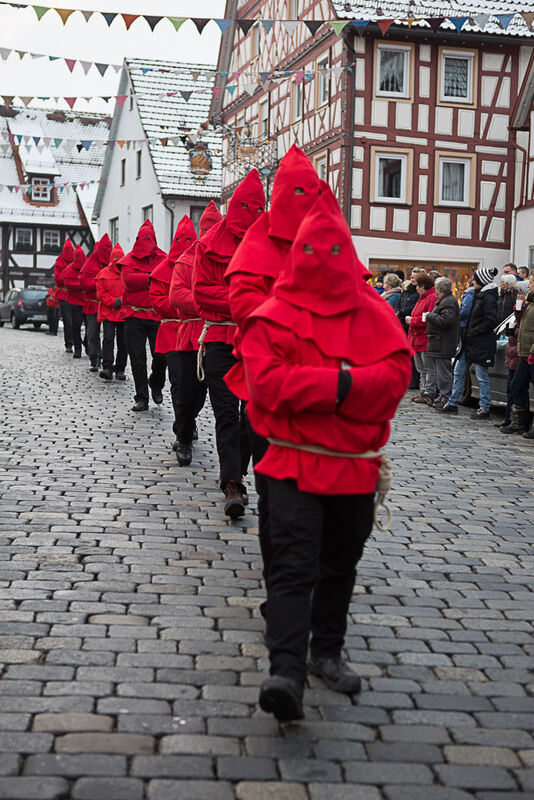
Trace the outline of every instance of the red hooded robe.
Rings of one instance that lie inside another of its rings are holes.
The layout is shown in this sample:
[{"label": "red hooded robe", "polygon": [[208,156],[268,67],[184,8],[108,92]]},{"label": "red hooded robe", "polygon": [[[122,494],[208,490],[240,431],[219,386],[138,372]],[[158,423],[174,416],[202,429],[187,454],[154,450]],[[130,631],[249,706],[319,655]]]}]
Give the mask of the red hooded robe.
[{"label": "red hooded robe", "polygon": [[[257,170],[253,169],[246,176],[236,189],[229,202],[227,214],[218,224],[214,225],[205,237],[198,243],[193,274],[193,296],[200,316],[205,320],[215,322],[232,322],[228,288],[224,275],[229,263],[245,233],[264,210],[265,200],[263,188]],[[232,345],[236,328],[231,325],[214,325],[209,328],[204,342],[218,341]]]},{"label": "red hooded robe", "polygon": [[109,263],[112,247],[111,241],[107,233],[96,244],[91,255],[87,259],[80,272],[79,281],[81,289],[85,292],[86,301],[83,310],[85,314],[97,314],[98,310],[98,302],[96,294],[96,285],[95,280],[98,273]]},{"label": "red hooded robe", "polygon": [[86,255],[81,247],[77,245],[74,251],[73,261],[65,267],[62,277],[67,293],[67,301],[74,305],[84,306],[85,302],[85,295],[80,286],[80,272],[86,260]]},{"label": "red hooded robe", "polygon": [[[169,304],[176,309],[181,320],[194,319],[198,317],[198,312],[193,298],[192,287],[192,274],[198,244],[194,242],[178,259],[174,267],[169,294]],[[177,337],[175,347],[176,351],[198,351],[198,340],[204,323],[200,321],[182,322],[178,327]],[[223,219],[222,215],[212,200],[203,212],[199,224],[199,241],[203,238],[213,226]]]},{"label": "red hooded robe", "polygon": [[131,306],[132,312],[128,316],[159,321],[159,315],[152,308],[152,304],[149,295],[149,277],[154,268],[166,254],[157,245],[155,233],[152,223],[147,219],[139,229],[132,251],[120,259],[117,264],[121,274],[125,289],[123,296],[124,304]]},{"label": "red hooded robe", "polygon": [[301,222],[316,201],[320,191],[320,180],[309,159],[298,146],[293,144],[281,161],[274,179],[271,207],[247,232],[233,257],[225,274],[226,280],[229,284],[229,299],[232,316],[238,327],[234,341],[235,353],[239,362],[225,375],[225,381],[233,393],[244,400],[248,399],[244,372],[239,350],[242,326],[248,315],[271,295],[274,282],[284,266],[289,250]]},{"label": "red hooded robe", "polygon": [[180,325],[178,311],[169,304],[169,292],[174,266],[177,260],[193,243],[197,237],[193,223],[188,216],[184,215],[178,224],[168,256],[162,259],[152,272],[150,276],[150,283],[149,294],[153,308],[159,315],[161,323],[157,334],[155,352],[164,353],[175,350],[178,332]]},{"label": "red hooded robe", "polygon": [[[128,305],[122,305],[122,298],[124,291],[124,285],[117,263],[125,254],[119,242],[112,248],[109,264],[100,271],[96,277],[96,292],[99,303],[98,317],[98,321],[108,320],[114,322],[122,322],[132,312]],[[115,301],[117,297],[121,300],[121,304],[119,308],[115,308]]]},{"label": "red hooded robe", "polygon": [[63,273],[67,265],[72,262],[74,255],[74,247],[70,239],[66,239],[61,253],[56,260],[54,266],[54,278],[57,289],[56,297],[58,301],[61,300],[67,300],[68,293],[64,286],[63,279]]},{"label": "red hooded robe", "polygon": [[[331,192],[325,190],[301,225],[283,271],[274,287],[273,296],[251,314],[245,324],[242,348],[250,400],[247,409],[253,429],[261,435],[292,443],[323,447],[336,453],[361,453],[378,450],[388,441],[390,421],[408,385],[411,375],[410,348],[400,323],[366,281],[369,274],[357,257],[348,227]],[[380,459],[361,460],[301,451],[288,446],[271,444],[266,454],[256,467],[259,472],[278,479],[295,479],[300,490],[320,494],[367,494],[376,489]],[[342,404],[337,407],[339,369],[351,369],[352,387]]]}]

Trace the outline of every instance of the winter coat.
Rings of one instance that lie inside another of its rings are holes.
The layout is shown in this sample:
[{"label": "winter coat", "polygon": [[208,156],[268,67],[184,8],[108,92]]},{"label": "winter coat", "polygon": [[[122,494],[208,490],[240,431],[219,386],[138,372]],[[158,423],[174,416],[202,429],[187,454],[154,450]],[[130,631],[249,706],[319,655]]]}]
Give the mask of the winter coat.
[{"label": "winter coat", "polygon": [[83,310],[87,314],[92,315],[98,313],[98,302],[96,294],[96,285],[95,280],[97,275],[109,262],[112,249],[112,244],[107,232],[96,244],[92,253],[87,259],[80,272],[79,281],[81,289],[84,291],[86,299]]},{"label": "winter coat", "polygon": [[502,322],[514,312],[514,308],[517,297],[517,290],[513,288],[503,292],[499,292],[497,305],[498,321],[499,325]]},{"label": "winter coat", "polygon": [[159,314],[152,309],[152,302],[149,295],[149,281],[150,275],[154,268],[166,255],[157,245],[155,233],[152,223],[147,219],[140,228],[131,252],[124,256],[117,262],[124,285],[123,302],[132,308],[130,316],[142,319],[159,320]]},{"label": "winter coat", "polygon": [[[131,310],[128,305],[122,305],[124,290],[124,284],[119,270],[116,264],[112,260],[109,265],[100,271],[96,277],[96,293],[99,301],[98,320],[103,321],[122,322],[131,314]],[[121,300],[121,304],[117,309],[114,302],[117,298]]]},{"label": "winter coat", "polygon": [[405,321],[405,316],[411,316],[413,310],[419,298],[417,291],[416,286],[410,283],[409,287],[405,290],[403,289],[400,294],[399,305],[397,312],[397,316],[403,327],[406,333],[408,330],[408,326]]},{"label": "winter coat", "polygon": [[80,285],[79,278],[81,269],[85,263],[86,257],[82,248],[78,244],[74,251],[74,257],[72,262],[66,266],[62,276],[65,287],[67,291],[67,300],[70,304],[75,305],[84,306],[85,302],[85,294]]},{"label": "winter coat", "polygon": [[408,330],[408,338],[415,352],[422,352],[426,351],[428,346],[427,333],[427,323],[422,321],[422,314],[426,312],[432,311],[437,301],[434,287],[432,287],[420,295],[411,315],[411,321]]},{"label": "winter coat", "polygon": [[54,286],[48,289],[48,291],[45,300],[47,307],[52,308],[59,308],[60,306],[59,301],[57,297],[57,290]]},{"label": "winter coat", "polygon": [[451,293],[440,298],[435,305],[433,311],[429,312],[426,318],[427,324],[427,336],[428,342],[427,353],[433,357],[442,358],[452,358],[456,353],[459,336],[459,316],[460,312],[457,300]]},{"label": "winter coat", "polygon": [[381,295],[383,299],[390,304],[396,313],[398,312],[400,303],[400,299],[402,291],[400,287],[395,287],[386,291]]},{"label": "winter coat", "polygon": [[527,304],[523,306],[520,316],[519,330],[517,343],[518,345],[518,356],[521,358],[528,358],[529,355],[534,355],[534,292],[530,292],[527,296]]},{"label": "winter coat", "polygon": [[515,327],[514,331],[509,334],[507,343],[505,349],[505,367],[512,371],[516,371],[519,359],[518,354],[517,341],[518,327]]},{"label": "winter coat", "polygon": [[494,329],[498,323],[497,303],[498,295],[497,286],[493,282],[479,289],[475,289],[472,308],[465,330],[463,338],[463,349],[468,362],[487,367],[494,365],[496,347],[496,337]]},{"label": "winter coat", "polygon": [[474,289],[470,288],[465,291],[461,298],[460,307],[460,327],[462,331],[465,330],[471,311],[473,303],[474,297]]},{"label": "winter coat", "polygon": [[72,262],[74,255],[74,247],[70,239],[66,239],[61,253],[56,260],[54,266],[54,281],[57,288],[56,296],[58,301],[63,300],[67,300],[68,293],[64,285],[63,278],[63,274],[66,266]]}]

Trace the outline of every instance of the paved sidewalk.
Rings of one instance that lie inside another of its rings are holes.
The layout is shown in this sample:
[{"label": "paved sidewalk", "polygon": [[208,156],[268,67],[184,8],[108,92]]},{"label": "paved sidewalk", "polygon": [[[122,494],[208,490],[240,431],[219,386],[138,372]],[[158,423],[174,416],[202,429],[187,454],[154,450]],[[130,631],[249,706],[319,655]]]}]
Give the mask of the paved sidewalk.
[{"label": "paved sidewalk", "polygon": [[283,729],[256,707],[257,690],[268,666],[257,607],[262,598],[255,500],[241,522],[228,522],[222,511],[210,417],[204,414],[192,469],[179,469],[171,450],[169,387],[165,388],[165,405],[138,416],[131,413],[132,381],[106,384],[88,370],[89,360],[75,361],[63,352],[61,340],[35,331],[2,329],[0,340],[0,798],[27,800],[424,800],[509,800],[534,798],[534,558],[534,444],[501,434],[489,423],[444,417],[405,401],[397,419],[389,450],[395,466],[394,525],[390,533],[375,532],[362,560],[347,638],[347,653],[364,678],[364,691],[355,701],[324,689],[318,680],[310,679],[304,724]]}]

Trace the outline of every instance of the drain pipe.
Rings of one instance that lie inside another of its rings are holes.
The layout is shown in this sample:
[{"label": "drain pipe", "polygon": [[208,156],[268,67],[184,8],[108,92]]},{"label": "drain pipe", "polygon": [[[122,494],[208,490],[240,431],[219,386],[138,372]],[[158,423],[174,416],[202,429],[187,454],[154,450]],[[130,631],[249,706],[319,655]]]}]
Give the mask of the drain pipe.
[{"label": "drain pipe", "polygon": [[346,129],[343,133],[344,143],[344,167],[346,176],[343,202],[346,220],[350,229],[351,227],[351,216],[353,185],[353,156],[354,138],[353,134],[355,107],[355,86],[356,58],[354,48],[352,43],[354,39],[354,31],[352,25],[348,24],[343,30],[342,35],[346,50],[347,55],[346,62],[346,66],[350,65],[352,56],[353,67],[346,70],[347,80],[350,84],[347,87],[348,103],[346,123]]},{"label": "drain pipe", "polygon": [[174,217],[175,217],[173,208],[167,204],[167,203],[162,197],[164,207],[169,211],[171,216],[170,235],[170,243],[169,247],[172,244],[174,236]]}]

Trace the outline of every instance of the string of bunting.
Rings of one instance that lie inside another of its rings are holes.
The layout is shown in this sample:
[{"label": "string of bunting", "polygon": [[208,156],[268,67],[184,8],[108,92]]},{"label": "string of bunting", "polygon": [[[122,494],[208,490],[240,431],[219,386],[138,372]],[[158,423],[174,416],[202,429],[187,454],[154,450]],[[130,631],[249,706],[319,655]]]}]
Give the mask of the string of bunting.
[{"label": "string of bunting", "polygon": [[[79,152],[90,150],[92,146],[101,147],[110,147],[117,146],[121,148],[139,147],[159,144],[165,147],[173,146],[183,146],[185,137],[189,129],[183,127],[184,133],[177,135],[136,139],[73,139],[9,133],[3,130],[2,138],[10,144],[0,144],[0,151],[4,156],[8,153],[11,146],[24,147],[29,152],[35,147],[41,154],[45,148],[65,149],[69,153],[75,146]],[[220,155],[220,150],[211,148],[215,155]]]},{"label": "string of bunting", "polygon": [[104,183],[106,179],[97,179],[99,180],[79,181],[72,181],[61,183],[53,183],[13,184],[6,184],[0,183],[0,191],[6,189],[11,192],[20,193],[18,192],[26,193],[31,192],[32,189],[55,188],[59,190],[60,194],[65,190],[69,192],[71,188],[74,189],[79,188],[84,189],[91,185]]},{"label": "string of bunting", "polygon": [[[192,22],[200,35],[210,22],[215,23],[223,34],[232,23],[236,23],[245,36],[255,24],[261,25],[268,36],[275,24],[280,25],[289,35],[293,35],[298,26],[305,26],[313,37],[324,24],[328,24],[338,36],[348,24],[353,24],[359,29],[365,28],[372,20],[345,19],[341,20],[304,20],[294,19],[290,20],[274,19],[259,20],[252,18],[224,19],[220,18],[164,16],[66,8],[59,8],[0,0],[0,4],[19,9],[32,8],[39,22],[50,11],[55,12],[60,18],[64,26],[74,13],[81,13],[87,23],[94,14],[102,17],[109,27],[117,19],[122,20],[127,30],[139,19],[144,20],[153,32],[156,26],[163,20],[169,21],[177,32],[185,22]],[[521,12],[490,13],[462,16],[420,17],[412,17],[398,20],[409,24],[426,22],[435,33],[446,20],[450,21],[459,32],[465,23],[477,24],[483,31],[490,19],[496,19],[500,27],[506,31],[515,16],[522,18],[530,31],[534,20],[534,12],[525,11]],[[384,35],[397,18],[388,19],[382,18],[376,21]]]}]

